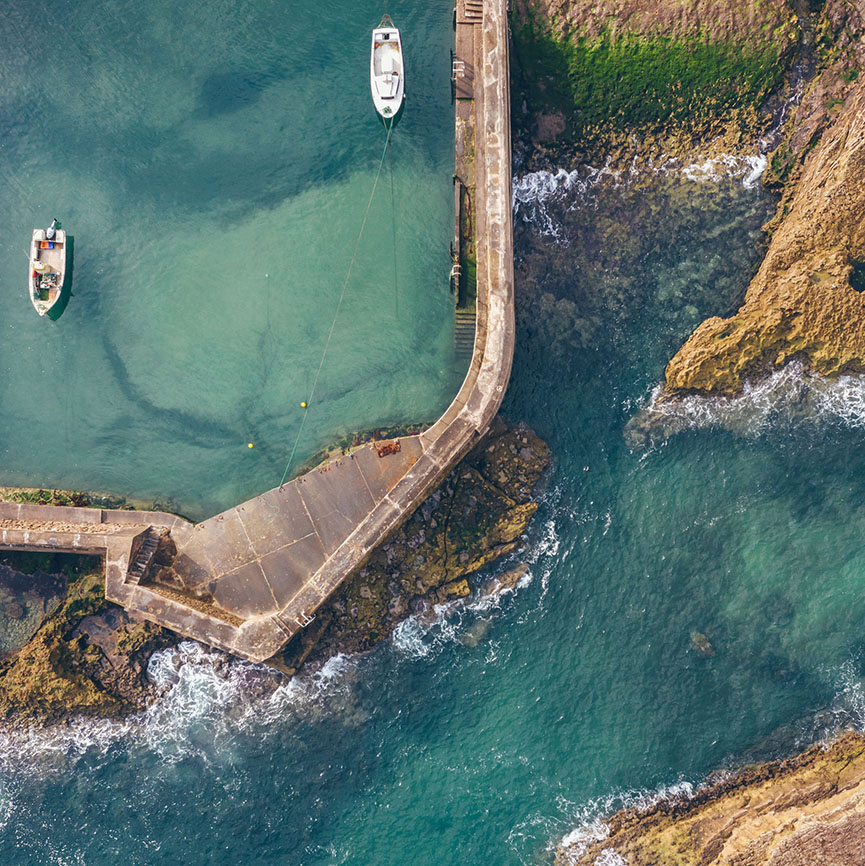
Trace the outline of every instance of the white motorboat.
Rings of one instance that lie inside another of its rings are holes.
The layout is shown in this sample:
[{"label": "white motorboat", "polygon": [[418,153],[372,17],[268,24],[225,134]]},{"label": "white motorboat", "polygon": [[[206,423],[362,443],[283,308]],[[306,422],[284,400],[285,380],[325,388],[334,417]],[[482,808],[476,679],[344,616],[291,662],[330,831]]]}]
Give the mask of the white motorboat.
[{"label": "white motorboat", "polygon": [[29,290],[31,301],[39,316],[45,316],[59,301],[63,292],[66,269],[66,234],[64,230],[57,228],[57,221],[55,218],[47,229],[34,229],[30,251]]},{"label": "white motorboat", "polygon": [[378,26],[372,31],[372,38],[370,64],[370,82],[372,98],[377,112],[386,123],[395,119],[404,103],[404,65],[400,33],[389,16],[385,15]]}]

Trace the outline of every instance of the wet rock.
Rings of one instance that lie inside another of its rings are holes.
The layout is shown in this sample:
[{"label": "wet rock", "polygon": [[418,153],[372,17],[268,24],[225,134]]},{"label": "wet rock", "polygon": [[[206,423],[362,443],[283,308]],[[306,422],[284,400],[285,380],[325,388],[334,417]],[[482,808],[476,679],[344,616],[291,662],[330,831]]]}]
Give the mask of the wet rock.
[{"label": "wet rock", "polygon": [[468,597],[472,592],[466,579],[462,578],[445,584],[436,591],[436,598],[439,603],[444,603],[455,599]]},{"label": "wet rock", "polygon": [[529,573],[529,564],[522,562],[511,568],[485,581],[480,588],[481,595],[494,595],[515,588],[519,581]]}]

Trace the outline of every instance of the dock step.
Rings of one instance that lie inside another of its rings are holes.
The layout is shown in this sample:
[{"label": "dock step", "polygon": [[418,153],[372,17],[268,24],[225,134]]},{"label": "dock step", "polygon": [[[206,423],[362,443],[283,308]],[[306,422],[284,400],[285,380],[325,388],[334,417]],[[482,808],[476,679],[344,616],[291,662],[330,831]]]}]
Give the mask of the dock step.
[{"label": "dock step", "polygon": [[476,325],[476,312],[472,310],[457,308],[455,312],[455,323],[454,340],[455,350],[458,357],[464,357],[469,356],[473,353]]},{"label": "dock step", "polygon": [[137,585],[144,576],[152,562],[159,543],[160,533],[149,526],[144,534],[144,538],[127,570],[126,583]]},{"label": "dock step", "polygon": [[483,17],[483,0],[458,0],[456,9],[457,13],[456,17],[457,23],[479,23]]}]

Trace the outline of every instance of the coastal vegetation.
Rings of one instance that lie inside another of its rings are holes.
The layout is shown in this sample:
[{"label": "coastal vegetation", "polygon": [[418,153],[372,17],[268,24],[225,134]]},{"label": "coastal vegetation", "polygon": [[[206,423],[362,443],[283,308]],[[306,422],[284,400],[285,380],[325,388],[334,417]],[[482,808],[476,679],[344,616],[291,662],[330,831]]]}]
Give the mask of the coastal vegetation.
[{"label": "coastal vegetation", "polygon": [[580,36],[567,40],[531,20],[515,29],[515,59],[531,105],[541,104],[567,117],[567,134],[575,139],[599,142],[638,126],[654,132],[674,124],[707,136],[735,111],[750,119],[763,99],[780,84],[784,72],[777,45],[770,42],[759,48],[738,42],[713,43],[704,35],[675,38],[660,35],[650,39],[635,33],[618,37],[609,30],[593,38]]}]

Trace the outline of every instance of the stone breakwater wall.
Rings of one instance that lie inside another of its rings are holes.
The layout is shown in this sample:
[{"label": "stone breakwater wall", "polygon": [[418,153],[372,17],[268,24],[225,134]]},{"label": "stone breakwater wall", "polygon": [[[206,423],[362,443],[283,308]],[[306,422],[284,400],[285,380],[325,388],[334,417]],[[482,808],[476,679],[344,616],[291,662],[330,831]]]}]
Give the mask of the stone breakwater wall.
[{"label": "stone breakwater wall", "polygon": [[195,525],[168,514],[0,503],[0,521],[15,521],[7,529],[0,525],[0,548],[98,553],[105,555],[107,598],[146,620],[256,662],[270,658],[312,621],[319,606],[400,526],[486,432],[500,407],[509,379],[514,345],[513,253],[511,195],[511,160],[507,0],[486,0],[474,26],[474,86],[477,282],[477,319],[472,361],[461,389],[441,418],[423,433],[386,443],[370,443],[352,453],[332,460],[286,484]]}]

